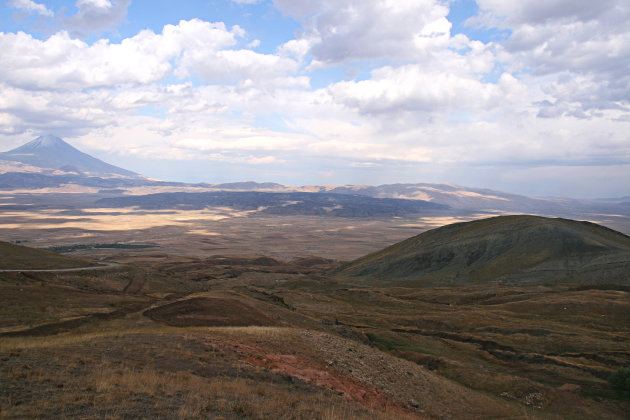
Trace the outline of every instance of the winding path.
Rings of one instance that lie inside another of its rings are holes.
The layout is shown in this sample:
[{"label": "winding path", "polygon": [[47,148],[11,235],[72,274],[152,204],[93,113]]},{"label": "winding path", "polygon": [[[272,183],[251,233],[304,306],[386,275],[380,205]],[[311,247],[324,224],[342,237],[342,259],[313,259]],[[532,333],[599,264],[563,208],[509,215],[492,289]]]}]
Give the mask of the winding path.
[{"label": "winding path", "polygon": [[99,266],[83,267],[72,268],[54,269],[0,269],[0,273],[5,272],[73,272],[93,270],[104,270],[109,269],[115,267],[119,267],[123,264],[115,263],[99,263],[104,265]]}]

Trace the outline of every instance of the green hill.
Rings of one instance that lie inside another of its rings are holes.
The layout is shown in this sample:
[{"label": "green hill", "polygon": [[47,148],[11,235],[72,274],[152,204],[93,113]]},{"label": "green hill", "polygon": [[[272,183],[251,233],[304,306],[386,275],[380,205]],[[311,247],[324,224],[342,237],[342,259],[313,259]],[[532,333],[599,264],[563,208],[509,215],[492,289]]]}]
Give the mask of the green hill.
[{"label": "green hill", "polygon": [[22,246],[0,241],[0,270],[15,270],[56,269],[60,269],[86,267],[91,266],[96,264],[90,261],[61,255],[50,251]]},{"label": "green hill", "polygon": [[581,284],[617,284],[630,285],[630,237],[597,224],[564,219],[554,219],[535,216],[501,216],[476,221],[454,224],[431,230],[349,263],[339,268],[335,274],[352,282],[377,283],[411,286],[430,286],[500,282],[508,284],[552,284],[564,282],[575,282]]}]

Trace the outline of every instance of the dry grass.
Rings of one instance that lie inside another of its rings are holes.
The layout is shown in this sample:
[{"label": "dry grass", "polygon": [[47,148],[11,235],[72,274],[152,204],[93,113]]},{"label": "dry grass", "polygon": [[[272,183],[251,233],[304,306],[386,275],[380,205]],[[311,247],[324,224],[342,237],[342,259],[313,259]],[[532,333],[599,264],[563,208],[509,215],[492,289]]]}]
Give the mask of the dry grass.
[{"label": "dry grass", "polygon": [[[37,337],[13,337],[3,338],[0,342],[0,352],[34,349],[40,349],[61,348],[77,344],[84,344],[88,342],[104,338],[120,338],[126,336],[143,333],[154,334],[160,336],[175,332],[181,332],[181,330],[176,328],[159,326],[161,327],[143,328],[137,328],[121,330],[108,330],[79,334],[74,333],[58,335]],[[196,329],[191,327],[192,330]]]},{"label": "dry grass", "polygon": [[19,269],[58,269],[84,267],[97,265],[93,261],[69,257],[57,254],[50,251],[32,248],[8,243],[4,242],[0,242],[0,269],[8,270]]},{"label": "dry grass", "polygon": [[208,418],[297,419],[328,418],[391,419],[396,418],[382,411],[362,407],[329,391],[247,365],[230,355],[214,352],[205,343],[206,337],[218,334],[229,336],[241,334],[262,338],[284,334],[283,329],[259,328],[224,329],[220,328],[186,329],[165,328],[152,331],[129,331],[117,333],[95,333],[86,335],[44,338],[13,339],[1,343],[0,352],[3,361],[0,368],[0,414],[7,418],[178,418],[185,419]]},{"label": "dry grass", "polygon": [[93,378],[95,391],[103,396],[101,402],[108,405],[118,404],[131,394],[146,394],[153,399],[161,399],[180,395],[183,403],[176,411],[178,418],[199,418],[209,412],[230,413],[249,418],[271,418],[272,415],[284,418],[295,418],[303,416],[310,411],[314,414],[321,413],[323,418],[326,412],[333,416],[336,408],[339,413],[348,413],[352,411],[348,408],[331,406],[324,410],[317,408],[329,398],[322,394],[306,397],[293,395],[285,390],[274,389],[273,385],[263,386],[244,379],[236,378],[225,378],[208,380],[183,372],[172,373],[158,372],[154,370],[134,371],[115,369],[99,371]]},{"label": "dry grass", "polygon": [[[289,290],[272,292],[281,296],[295,308],[314,317],[334,319],[365,334],[376,347],[425,366],[435,372],[470,388],[520,403],[538,416],[594,418],[622,418],[627,406],[618,405],[606,382],[607,377],[614,369],[630,364],[629,293],[615,290],[571,290],[566,286],[542,287],[494,287],[490,290],[481,286],[423,289],[352,289],[322,290],[314,297],[283,285]],[[542,394],[544,398],[540,403],[530,401],[535,394]],[[570,392],[561,389],[565,384],[578,391]]]},{"label": "dry grass", "polygon": [[105,329],[100,331],[76,334],[72,333],[60,335],[36,337],[8,337],[0,340],[0,352],[18,351],[32,349],[40,349],[61,348],[77,344],[85,344],[92,341],[106,338],[113,339],[140,334],[149,334],[159,337],[167,337],[175,334],[184,338],[196,337],[200,333],[208,334],[217,333],[231,334],[238,336],[249,336],[259,338],[278,340],[284,338],[296,330],[292,328],[282,327],[250,326],[246,327],[190,327],[182,328],[163,326],[152,326],[145,328]]},{"label": "dry grass", "polygon": [[273,340],[277,340],[285,338],[295,330],[294,328],[262,326],[250,326],[246,327],[225,327],[220,330],[230,334],[245,336],[250,336],[263,339]]},{"label": "dry grass", "polygon": [[[4,291],[11,291],[14,301],[0,312],[7,319],[43,318],[40,307],[48,308],[50,318],[126,307],[132,300],[141,299],[140,308],[115,319],[99,319],[57,336],[0,338],[0,417],[13,418],[311,418],[334,419],[359,418],[399,418],[381,407],[375,409],[338,395],[338,387],[324,385],[320,379],[340,378],[365,389],[376,389],[397,407],[406,407],[416,414],[444,415],[449,407],[461,410],[451,418],[488,418],[500,415],[479,414],[493,405],[494,413],[508,413],[516,418],[625,418],[628,406],[606,393],[605,373],[630,361],[629,298],[627,292],[616,290],[570,290],[565,287],[484,287],[422,289],[364,288],[339,284],[322,276],[252,271],[246,266],[220,267],[187,257],[147,255],[141,261],[148,274],[141,293],[152,293],[152,297],[122,294],[120,288],[130,276],[123,272],[84,278],[78,274],[29,280],[30,304],[17,293],[25,278],[4,279]],[[181,299],[218,296],[238,298],[287,327],[166,327],[142,315],[144,310]],[[240,244],[263,231],[246,221],[222,240],[246,231]],[[134,256],[126,253],[124,262],[133,264]],[[535,395],[541,392],[546,400],[538,404]],[[355,239],[367,238],[367,232],[358,232]],[[303,227],[302,240],[311,233]],[[412,411],[411,398],[420,406]],[[171,291],[177,296],[161,300]],[[524,405],[532,400],[541,407]],[[343,242],[326,252],[336,252]],[[281,233],[295,239],[287,229]],[[280,244],[288,249],[291,241]]]}]

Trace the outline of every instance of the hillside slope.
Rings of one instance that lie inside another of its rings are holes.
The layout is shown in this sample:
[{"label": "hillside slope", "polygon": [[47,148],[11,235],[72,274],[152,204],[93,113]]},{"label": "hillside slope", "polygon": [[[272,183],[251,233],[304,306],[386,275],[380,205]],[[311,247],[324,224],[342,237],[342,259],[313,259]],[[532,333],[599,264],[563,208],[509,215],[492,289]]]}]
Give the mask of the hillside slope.
[{"label": "hillside slope", "polygon": [[57,269],[75,268],[93,266],[91,265],[98,265],[90,261],[61,255],[50,251],[22,246],[0,241],[0,270],[13,270],[17,269],[22,270]]},{"label": "hillside slope", "polygon": [[630,285],[630,237],[596,224],[563,219],[555,219],[533,216],[502,216],[470,222],[453,224],[426,232],[342,266],[336,273],[339,277],[368,282],[381,282],[419,286],[432,286],[477,283],[503,282],[509,284],[552,284],[570,281],[582,284],[607,283]]}]

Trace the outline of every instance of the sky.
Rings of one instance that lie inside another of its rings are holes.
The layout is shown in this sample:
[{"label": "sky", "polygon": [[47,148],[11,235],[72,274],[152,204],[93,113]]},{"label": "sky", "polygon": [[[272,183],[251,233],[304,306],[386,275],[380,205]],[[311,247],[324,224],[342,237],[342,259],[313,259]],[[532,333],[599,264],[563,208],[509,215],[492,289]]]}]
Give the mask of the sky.
[{"label": "sky", "polygon": [[452,183],[529,195],[583,198],[630,196],[630,2],[624,0],[185,0],[0,0],[0,151],[12,149],[42,134],[55,134],[85,152],[119,166],[159,179],[190,182],[270,181],[293,185],[326,184]]}]

